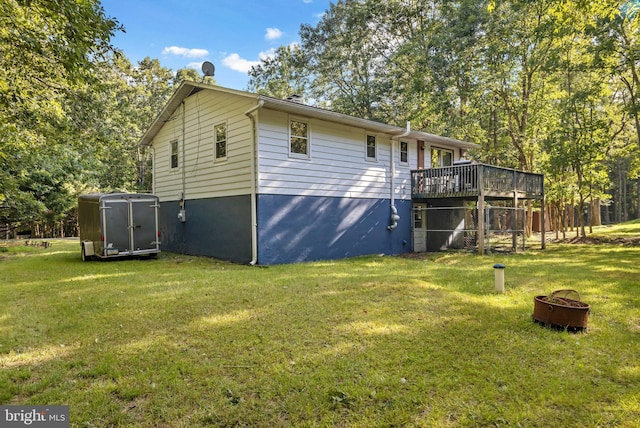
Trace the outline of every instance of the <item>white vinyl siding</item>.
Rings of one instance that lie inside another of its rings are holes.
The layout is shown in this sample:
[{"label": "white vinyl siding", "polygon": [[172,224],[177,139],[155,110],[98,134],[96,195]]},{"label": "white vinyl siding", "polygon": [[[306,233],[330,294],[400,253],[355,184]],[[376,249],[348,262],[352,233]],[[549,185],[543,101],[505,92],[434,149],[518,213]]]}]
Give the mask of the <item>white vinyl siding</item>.
[{"label": "white vinyl siding", "polygon": [[[182,180],[185,180],[184,190],[186,198],[191,199],[249,194],[251,192],[252,148],[253,141],[251,121],[245,116],[244,112],[256,105],[256,99],[211,91],[201,91],[185,99],[186,117],[182,118],[183,108],[179,107],[156,135],[153,141],[155,160],[154,180],[156,193],[162,201],[178,200],[183,190]],[[226,123],[227,132],[226,149],[226,162],[215,162],[215,124]],[[175,139],[179,140],[179,166],[185,170],[180,173],[170,173],[170,141]],[[184,159],[182,145],[184,144]],[[183,135],[183,122],[185,126]]]},{"label": "white vinyl siding", "polygon": [[[184,99],[167,120],[163,117],[161,129],[154,133],[152,142],[154,171],[153,181],[154,191],[163,202],[179,200],[182,194],[188,199],[249,195],[254,191],[260,194],[389,199],[392,191],[395,198],[407,200],[411,198],[411,169],[417,168],[417,142],[409,136],[398,142],[399,131],[391,130],[393,135],[385,133],[387,128],[365,121],[350,121],[351,125],[333,122],[331,115],[325,115],[326,120],[314,118],[316,110],[304,106],[286,105],[264,98],[262,107],[257,109],[259,97],[231,90],[201,89]],[[375,136],[375,161],[367,161],[367,135]],[[426,144],[423,152],[425,167],[430,167],[432,146]],[[172,151],[172,141],[177,141],[177,168],[172,168]],[[257,138],[255,142],[252,122],[245,114],[250,108],[255,119]],[[222,132],[216,133],[216,125],[226,124],[226,137],[222,138]],[[391,190],[391,169],[395,169],[394,188]],[[220,151],[225,147],[226,161]],[[292,134],[296,143],[292,152]],[[457,152],[450,151],[452,160]],[[220,143],[218,153],[215,143]],[[391,143],[394,147],[392,157]]]},{"label": "white vinyl siding", "polygon": [[[377,150],[378,162],[374,163],[366,161],[363,155],[363,143],[366,139],[367,130],[314,119],[305,119],[312,130],[312,145],[313,155],[311,160],[296,159],[289,156],[289,114],[263,109],[260,111],[259,132],[259,173],[258,192],[264,194],[275,194],[366,198],[390,198],[390,136],[377,134]],[[409,165],[401,165],[396,162],[395,197],[401,199],[410,199],[411,195]],[[411,142],[413,152],[415,149],[415,142]]]}]

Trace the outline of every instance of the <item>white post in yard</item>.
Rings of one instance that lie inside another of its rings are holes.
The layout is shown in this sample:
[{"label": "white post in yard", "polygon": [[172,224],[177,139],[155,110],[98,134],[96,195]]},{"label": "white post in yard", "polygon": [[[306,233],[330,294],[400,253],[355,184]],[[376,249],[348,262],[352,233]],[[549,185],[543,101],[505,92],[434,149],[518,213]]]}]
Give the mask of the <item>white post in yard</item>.
[{"label": "white post in yard", "polygon": [[500,293],[504,293],[505,289],[504,288],[504,273],[505,265],[498,263],[493,266],[495,274],[494,277],[495,286],[495,290]]}]

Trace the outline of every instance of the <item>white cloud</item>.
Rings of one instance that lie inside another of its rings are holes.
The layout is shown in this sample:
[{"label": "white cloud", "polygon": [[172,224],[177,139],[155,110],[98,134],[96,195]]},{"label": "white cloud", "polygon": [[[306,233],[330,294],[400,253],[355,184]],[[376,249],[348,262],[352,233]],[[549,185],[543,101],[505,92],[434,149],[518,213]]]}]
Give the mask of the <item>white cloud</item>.
[{"label": "white cloud", "polygon": [[249,72],[252,66],[256,66],[260,64],[260,61],[250,61],[240,57],[237,53],[233,53],[222,59],[223,65],[235,71],[246,73]]},{"label": "white cloud", "polygon": [[185,57],[186,58],[198,58],[207,56],[209,53],[206,49],[188,48],[181,47],[175,46],[172,46],[163,48],[162,54],[168,54]]},{"label": "white cloud", "polygon": [[308,4],[312,3],[314,1],[312,0],[303,0],[303,3]]},{"label": "white cloud", "polygon": [[186,65],[186,68],[190,68],[198,70],[200,70],[202,66],[202,62],[191,62]]},{"label": "white cloud", "polygon": [[284,34],[282,31],[277,28],[267,28],[266,30],[265,39],[268,40],[276,40],[282,37]]},{"label": "white cloud", "polygon": [[275,49],[273,48],[270,49],[266,51],[263,51],[258,54],[258,56],[260,60],[264,60],[268,58],[273,58],[275,55]]},{"label": "white cloud", "polygon": [[275,54],[275,49],[272,48],[268,50],[260,52],[258,55],[259,60],[248,60],[244,58],[240,57],[240,55],[236,53],[232,53],[228,55],[222,59],[222,64],[227,67],[235,71],[244,73],[248,73],[252,66],[256,66],[260,64],[262,60],[273,57]]}]

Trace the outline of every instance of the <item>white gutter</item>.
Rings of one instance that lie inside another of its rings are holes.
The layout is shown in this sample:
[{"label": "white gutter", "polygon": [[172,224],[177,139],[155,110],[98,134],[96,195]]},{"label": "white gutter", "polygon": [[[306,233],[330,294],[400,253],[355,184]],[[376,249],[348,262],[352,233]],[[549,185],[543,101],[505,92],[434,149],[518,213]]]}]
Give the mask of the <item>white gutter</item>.
[{"label": "white gutter", "polygon": [[391,137],[390,152],[391,161],[390,168],[390,197],[391,219],[391,224],[386,228],[391,231],[397,227],[400,217],[395,206],[395,145],[399,140],[401,138],[408,136],[411,132],[411,125],[409,121],[407,121],[406,126],[406,130],[401,134]]},{"label": "white gutter", "polygon": [[186,195],[185,196],[186,190],[186,108],[184,100],[182,103],[182,139],[181,143],[182,153],[182,169],[181,173],[182,179],[182,193],[181,198],[183,203],[184,203]]},{"label": "white gutter", "polygon": [[156,154],[155,145],[151,145],[150,150],[151,148],[152,162],[152,174],[151,178],[152,184],[151,182],[152,188],[152,193],[156,195]]},{"label": "white gutter", "polygon": [[252,259],[249,264],[253,266],[258,262],[257,228],[257,189],[258,153],[258,141],[256,120],[253,114],[264,105],[264,101],[260,99],[257,105],[251,108],[244,113],[250,120],[252,125],[252,139],[253,137],[252,148],[251,177],[251,209]]}]

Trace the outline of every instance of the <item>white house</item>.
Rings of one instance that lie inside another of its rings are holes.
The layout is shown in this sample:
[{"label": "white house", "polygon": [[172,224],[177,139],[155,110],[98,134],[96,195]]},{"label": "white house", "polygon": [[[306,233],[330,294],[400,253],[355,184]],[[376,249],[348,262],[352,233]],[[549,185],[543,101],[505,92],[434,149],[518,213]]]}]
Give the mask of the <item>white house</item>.
[{"label": "white house", "polygon": [[292,100],[286,100],[194,82],[183,82],[142,138],[139,144],[151,147],[153,154],[153,191],[160,199],[160,226],[163,250],[199,255],[206,255],[238,262],[264,265],[346,257],[369,254],[395,254],[412,251],[412,208],[411,169],[451,165],[464,151],[477,145],[410,129],[359,118],[305,105]]}]

